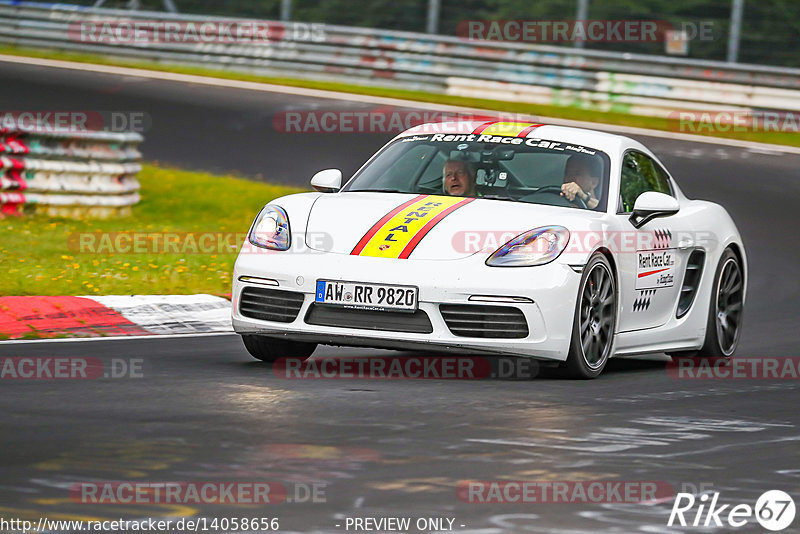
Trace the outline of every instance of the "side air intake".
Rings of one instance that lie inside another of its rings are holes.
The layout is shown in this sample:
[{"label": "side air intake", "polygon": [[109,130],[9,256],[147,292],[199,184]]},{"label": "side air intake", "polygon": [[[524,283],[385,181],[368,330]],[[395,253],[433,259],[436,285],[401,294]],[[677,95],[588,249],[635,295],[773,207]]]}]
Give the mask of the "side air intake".
[{"label": "side air intake", "polygon": [[695,250],[690,255],[687,262],[686,272],[681,290],[676,314],[677,318],[684,316],[690,309],[696,296],[701,278],[705,256],[705,252],[701,250]]}]

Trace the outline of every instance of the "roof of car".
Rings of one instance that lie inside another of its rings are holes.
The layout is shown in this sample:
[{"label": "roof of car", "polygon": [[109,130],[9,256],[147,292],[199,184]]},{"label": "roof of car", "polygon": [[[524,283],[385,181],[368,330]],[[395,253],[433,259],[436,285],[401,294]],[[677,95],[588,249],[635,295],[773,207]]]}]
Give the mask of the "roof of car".
[{"label": "roof of car", "polygon": [[416,136],[428,134],[461,135],[487,135],[506,136],[543,139],[574,143],[608,152],[619,149],[622,144],[639,144],[626,137],[588,129],[550,125],[528,122],[489,120],[478,121],[456,121],[422,124],[411,128],[401,133],[398,137]]}]

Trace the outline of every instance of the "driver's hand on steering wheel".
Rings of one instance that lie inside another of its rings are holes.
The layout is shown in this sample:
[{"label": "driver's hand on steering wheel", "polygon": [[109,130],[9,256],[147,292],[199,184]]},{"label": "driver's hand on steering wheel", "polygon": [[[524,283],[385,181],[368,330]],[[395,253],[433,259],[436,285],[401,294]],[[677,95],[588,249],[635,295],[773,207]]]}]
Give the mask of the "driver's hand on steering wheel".
[{"label": "driver's hand on steering wheel", "polygon": [[576,182],[571,182],[565,183],[561,186],[561,196],[565,197],[570,202],[574,201],[575,197],[578,196],[582,200],[586,201],[589,197],[586,194]]}]

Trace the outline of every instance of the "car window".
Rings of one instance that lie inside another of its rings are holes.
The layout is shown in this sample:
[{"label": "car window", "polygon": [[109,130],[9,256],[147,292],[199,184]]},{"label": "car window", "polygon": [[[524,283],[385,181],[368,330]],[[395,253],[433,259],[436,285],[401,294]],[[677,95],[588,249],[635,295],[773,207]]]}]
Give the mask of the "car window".
[{"label": "car window", "polygon": [[424,194],[448,194],[443,177],[446,165],[459,168],[472,184],[463,195],[501,200],[577,208],[585,208],[580,202],[572,203],[561,195],[561,187],[565,180],[580,181],[599,203],[592,208],[598,211],[605,211],[609,179],[610,160],[607,154],[597,149],[567,142],[509,136],[461,134],[433,134],[399,139],[387,146],[349,181],[341,191],[395,191]]},{"label": "car window", "polygon": [[433,155],[429,157],[430,162],[424,171],[418,182],[420,192],[429,192],[438,194],[442,194],[443,190],[442,176],[443,172],[443,168],[447,160],[444,154],[437,150]]},{"label": "car window", "polygon": [[[372,187],[377,188],[394,188],[404,191],[411,191],[416,180],[417,175],[425,169],[429,172],[431,167],[436,167],[436,165],[429,165],[431,161],[436,155],[436,150],[432,147],[424,145],[415,145],[406,151],[400,152],[390,165],[383,165],[377,172]],[[435,170],[441,180],[441,166]]]},{"label": "car window", "polygon": [[525,177],[525,181],[528,185],[540,187],[549,185],[553,185],[553,176],[563,177],[568,156],[558,153],[521,153],[513,160],[504,163],[506,168],[515,176]]},{"label": "car window", "polygon": [[620,187],[620,211],[626,213],[632,212],[636,200],[642,193],[652,191],[672,195],[669,178],[665,171],[651,158],[645,154],[637,151],[629,151],[623,157]]}]

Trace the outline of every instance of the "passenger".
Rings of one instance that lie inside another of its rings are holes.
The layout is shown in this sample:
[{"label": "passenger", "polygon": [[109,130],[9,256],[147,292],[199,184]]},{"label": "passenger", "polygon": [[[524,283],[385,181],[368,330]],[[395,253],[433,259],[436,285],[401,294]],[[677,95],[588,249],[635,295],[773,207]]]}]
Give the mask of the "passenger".
[{"label": "passenger", "polygon": [[561,195],[571,202],[577,197],[583,200],[589,209],[595,209],[599,203],[600,187],[602,180],[602,173],[599,159],[585,154],[575,154],[569,157],[565,166],[563,184],[561,188]]}]

